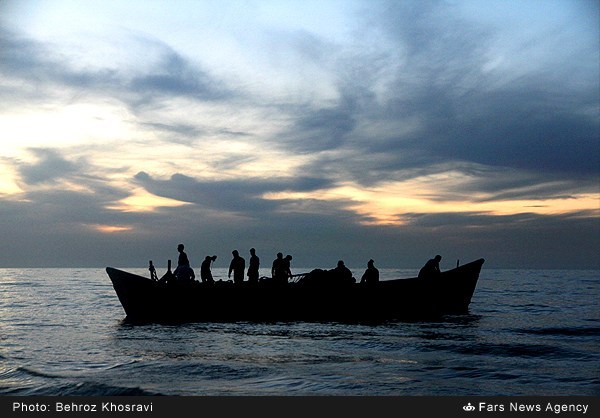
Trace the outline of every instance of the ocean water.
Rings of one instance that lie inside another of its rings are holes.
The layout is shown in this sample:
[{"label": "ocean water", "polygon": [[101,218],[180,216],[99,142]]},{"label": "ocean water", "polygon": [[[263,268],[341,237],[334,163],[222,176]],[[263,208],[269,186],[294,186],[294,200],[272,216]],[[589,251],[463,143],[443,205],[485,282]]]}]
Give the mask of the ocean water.
[{"label": "ocean water", "polygon": [[[444,317],[436,322],[390,322],[378,324],[308,323],[193,323],[177,325],[152,324],[134,325],[128,323],[104,269],[0,269],[0,395],[403,395],[600,395],[600,275],[599,271],[537,270],[489,270],[484,265],[469,314]],[[381,270],[383,279],[415,276],[415,270]],[[225,269],[213,269],[216,279],[226,277]],[[148,270],[141,268],[129,270],[145,276]]]}]

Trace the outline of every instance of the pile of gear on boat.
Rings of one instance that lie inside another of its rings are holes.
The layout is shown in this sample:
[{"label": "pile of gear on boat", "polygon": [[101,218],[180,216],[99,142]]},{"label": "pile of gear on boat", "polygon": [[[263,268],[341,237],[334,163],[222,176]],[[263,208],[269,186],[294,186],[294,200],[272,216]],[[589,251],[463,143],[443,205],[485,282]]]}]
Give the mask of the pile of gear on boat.
[{"label": "pile of gear on boat", "polygon": [[[211,264],[217,259],[216,255],[206,256],[201,265],[201,282],[206,285],[255,285],[259,284],[278,285],[287,285],[290,279],[295,279],[295,283],[308,286],[339,286],[355,284],[356,280],[351,272],[345,265],[343,260],[339,260],[336,268],[328,270],[315,269],[308,273],[296,274],[291,274],[291,255],[284,256],[281,252],[277,254],[277,258],[273,261],[271,269],[271,277],[259,276],[260,259],[256,254],[256,250],[251,247],[250,252],[249,266],[246,275],[249,279],[244,281],[245,265],[245,260],[236,249],[232,251],[232,258],[228,272],[229,279],[233,276],[233,280],[215,282],[211,269]],[[184,250],[184,244],[179,244],[177,249],[179,253],[177,268],[171,272],[169,259],[169,269],[162,278],[158,279],[155,268],[151,260],[149,268],[152,279],[164,283],[173,285],[182,284],[201,284],[196,279],[195,273]],[[420,269],[418,277],[425,279],[435,279],[441,274],[439,264],[442,258],[439,254],[432,258]],[[367,264],[367,268],[361,278],[360,283],[366,286],[376,286],[379,281],[379,271],[374,265],[374,260],[370,259]]]}]

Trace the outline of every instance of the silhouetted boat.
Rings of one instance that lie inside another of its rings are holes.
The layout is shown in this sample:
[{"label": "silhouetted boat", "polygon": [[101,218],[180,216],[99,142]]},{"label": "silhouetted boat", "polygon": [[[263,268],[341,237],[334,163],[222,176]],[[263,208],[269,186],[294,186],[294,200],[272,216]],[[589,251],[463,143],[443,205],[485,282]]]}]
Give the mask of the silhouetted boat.
[{"label": "silhouetted boat", "polygon": [[374,287],[368,287],[362,284],[351,284],[343,286],[314,285],[315,281],[304,280],[286,285],[277,285],[267,280],[253,285],[248,284],[238,285],[228,282],[209,284],[195,282],[183,283],[174,282],[165,283],[109,267],[106,270],[129,321],[288,321],[292,320],[311,321],[360,321],[435,318],[447,313],[467,313],[484,260],[480,259],[445,272],[437,279],[422,279],[412,278],[381,281]]}]

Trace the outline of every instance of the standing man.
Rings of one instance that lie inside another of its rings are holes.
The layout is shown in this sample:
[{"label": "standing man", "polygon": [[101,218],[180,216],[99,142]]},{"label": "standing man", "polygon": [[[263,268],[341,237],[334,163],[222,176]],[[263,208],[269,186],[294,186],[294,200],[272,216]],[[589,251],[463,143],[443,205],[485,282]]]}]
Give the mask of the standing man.
[{"label": "standing man", "polygon": [[283,267],[284,269],[283,262],[284,262],[283,257],[283,255],[280,251],[278,254],[277,252],[277,257],[274,261],[273,260],[271,274],[272,272],[272,278],[276,280],[276,281],[283,276]]},{"label": "standing man", "polygon": [[249,251],[251,255],[249,262],[249,266],[247,274],[249,281],[249,283],[254,284],[258,283],[260,259],[256,254],[256,250],[252,247]]},{"label": "standing man", "polygon": [[178,259],[178,263],[177,267],[184,266],[190,266],[190,263],[186,253],[184,251],[184,244],[180,244],[176,247],[179,253]]},{"label": "standing man", "polygon": [[234,280],[233,278],[235,284],[242,284],[244,280],[245,262],[244,258],[242,258],[237,250],[233,250],[232,253],[233,257],[230,264],[228,275],[229,278],[231,278],[231,273],[234,272]]},{"label": "standing man", "polygon": [[184,245],[180,243],[177,247],[179,254],[178,259],[178,263],[177,267],[174,272],[175,277],[179,280],[195,280],[195,275],[193,270],[190,266],[190,263],[186,253],[184,251]]},{"label": "standing man", "polygon": [[283,273],[282,282],[286,284],[288,283],[288,279],[292,276],[291,269],[291,260],[294,258],[290,255],[286,255],[282,262],[283,268],[282,267]]}]

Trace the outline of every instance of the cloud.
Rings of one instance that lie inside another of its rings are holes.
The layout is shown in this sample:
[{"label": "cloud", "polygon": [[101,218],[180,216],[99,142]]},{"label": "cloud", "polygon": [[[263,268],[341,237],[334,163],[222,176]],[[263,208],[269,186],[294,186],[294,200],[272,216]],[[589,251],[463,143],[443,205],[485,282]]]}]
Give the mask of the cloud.
[{"label": "cloud", "polygon": [[191,146],[195,145],[196,139],[206,133],[206,129],[202,127],[186,123],[174,123],[148,122],[140,121],[138,126],[153,132],[159,132],[163,141]]},{"label": "cloud", "polygon": [[225,88],[223,84],[202,69],[162,42],[130,34],[120,43],[126,43],[133,57],[137,51],[148,58],[143,62],[138,62],[136,66],[123,65],[117,68],[111,68],[110,61],[103,64],[81,65],[74,59],[76,55],[54,49],[52,44],[33,40],[6,29],[0,26],[0,40],[3,45],[0,55],[0,71],[8,80],[18,80],[43,87],[38,94],[40,99],[46,98],[57,88],[65,88],[72,91],[85,91],[86,95],[110,96],[119,99],[133,109],[154,104],[161,100],[176,97],[190,98],[197,101],[210,101],[231,97],[232,93]]},{"label": "cloud", "polygon": [[40,161],[33,163],[23,163],[18,168],[22,179],[27,184],[50,183],[69,176],[77,171],[76,165],[71,162],[64,159],[57,151],[50,149],[33,149],[32,151]]},{"label": "cloud", "polygon": [[[3,244],[0,259],[1,265],[120,265],[127,266],[144,264],[149,257],[159,261],[173,252],[175,243],[185,242],[197,260],[210,252],[226,258],[231,250],[257,247],[264,260],[279,250],[293,254],[297,267],[330,267],[341,258],[354,268],[372,257],[382,266],[418,267],[418,262],[440,252],[451,266],[457,257],[464,261],[481,257],[488,258],[488,266],[554,267],[567,266],[597,268],[596,248],[599,244],[600,228],[594,213],[578,212],[556,215],[540,215],[529,213],[500,216],[482,212],[420,213],[398,213],[405,222],[403,226],[361,226],[365,218],[348,209],[351,202],[343,200],[289,199],[265,200],[265,193],[281,191],[313,191],[332,187],[331,181],[309,176],[272,179],[218,180],[209,181],[178,174],[166,180],[159,180],[142,171],[135,176],[135,182],[156,195],[188,201],[193,204],[179,207],[166,207],[150,212],[121,212],[109,208],[130,193],[131,185],[111,186],[107,179],[92,175],[101,168],[71,160],[57,150],[35,150],[41,157],[38,170],[46,166],[46,160],[57,161],[59,167],[67,167],[55,173],[53,182],[27,183],[29,190],[17,200],[3,198],[0,213],[1,222],[0,231],[4,236],[11,236],[10,245]],[[64,189],[64,179],[76,187]]]},{"label": "cloud", "polygon": [[149,192],[158,196],[194,203],[199,206],[221,211],[228,211],[240,213],[249,216],[266,216],[280,208],[282,203],[276,200],[267,199],[263,196],[268,193],[284,191],[310,191],[330,187],[332,183],[325,179],[312,177],[303,177],[272,179],[267,180],[258,178],[231,180],[200,180],[181,174],[173,174],[169,180],[158,180],[153,178],[145,172],[139,172],[135,177],[135,181],[142,186]]},{"label": "cloud", "polygon": [[[18,251],[9,248],[0,263],[13,259],[28,263],[27,243],[48,240],[67,256],[94,262],[84,251],[133,263],[148,251],[163,256],[175,242],[187,241],[202,249],[216,248],[224,254],[235,246],[260,246],[270,253],[285,246],[302,261],[325,263],[343,256],[361,264],[367,255],[390,265],[412,265],[436,252],[463,259],[495,254],[494,265],[597,266],[597,213],[592,211],[545,215],[529,213],[532,208],[515,207],[512,214],[498,216],[484,211],[440,213],[397,211],[403,226],[365,226],[370,215],[353,211],[353,196],[314,198],[348,183],[353,191],[393,184],[388,193],[412,193],[402,187],[423,182],[422,196],[435,204],[525,201],[530,207],[549,199],[571,201],[582,195],[597,196],[599,179],[600,91],[597,30],[578,34],[571,26],[554,24],[512,34],[504,21],[485,24],[453,3],[433,1],[368,2],[345,37],[329,38],[303,30],[267,30],[254,27],[246,51],[252,70],[238,66],[243,58],[224,69],[214,62],[204,66],[199,55],[152,36],[120,31],[118,46],[103,44],[104,54],[97,55],[97,42],[84,49],[32,39],[0,28],[1,109],[28,111],[40,104],[52,108],[82,101],[114,104],[135,137],[119,132],[108,146],[60,148],[38,147],[30,150],[34,159],[3,158],[15,171],[23,191],[17,196],[1,196],[0,232],[16,238]],[[125,212],[113,209],[136,188],[164,197],[190,203],[180,207],[162,207],[146,213]],[[118,182],[114,177],[115,169],[99,161],[123,162]],[[139,160],[119,141],[139,145]],[[156,165],[145,165],[149,148],[157,159]],[[104,233],[93,225],[107,225]]]},{"label": "cloud", "polygon": [[[39,211],[40,216],[56,216],[66,221],[80,222],[84,217],[88,223],[93,219],[100,219],[107,218],[107,212],[106,207],[130,195],[130,191],[115,186],[106,176],[106,169],[88,162],[85,158],[72,159],[65,156],[69,151],[47,148],[34,148],[29,150],[38,160],[34,162],[25,162],[19,159],[4,158],[5,162],[14,166],[19,176],[18,180],[22,186],[23,192],[17,195],[17,200],[31,202],[33,210]],[[5,201],[13,201],[9,195]]]},{"label": "cloud", "polygon": [[52,43],[40,42],[6,29],[0,25],[0,42],[4,46],[0,50],[0,72],[5,82],[0,85],[0,92],[4,97],[3,107],[18,105],[26,108],[41,102],[53,102],[59,97],[67,101],[72,99],[74,95],[112,92],[117,96],[123,84],[123,80],[116,70],[108,68],[79,68],[68,54],[58,51]]},{"label": "cloud", "polygon": [[[12,222],[0,222],[0,233],[11,238],[0,245],[0,263],[5,266],[105,266],[144,267],[151,258],[160,266],[165,266],[165,259],[176,257],[175,244],[185,242],[193,264],[197,265],[206,254],[217,254],[221,261],[218,267],[226,267],[231,250],[237,248],[243,253],[255,246],[266,266],[278,250],[294,256],[293,270],[312,267],[331,268],[339,258],[354,269],[362,267],[369,258],[374,258],[379,267],[416,268],[437,252],[444,256],[443,269],[453,267],[457,258],[464,262],[481,257],[487,258],[486,269],[497,267],[526,268],[599,268],[597,255],[600,233],[598,221],[587,214],[546,216],[523,214],[500,217],[482,213],[402,214],[411,221],[403,227],[365,227],[357,223],[355,214],[343,210],[334,202],[295,202],[308,207],[308,211],[301,210],[268,212],[268,216],[249,218],[232,218],[225,215],[208,214],[197,205],[169,208],[150,213],[121,213],[102,209],[103,202],[81,192],[66,192],[31,196],[35,201],[4,201],[0,208],[0,219],[12,219]],[[99,224],[132,228],[121,232],[105,233],[94,228]]]},{"label": "cloud", "polygon": [[337,149],[343,146],[347,135],[352,132],[356,125],[354,105],[351,101],[344,101],[331,108],[324,108],[308,109],[301,114],[297,115],[293,124],[287,133],[283,134],[285,143],[292,151],[305,153],[310,152]]},{"label": "cloud", "polygon": [[[598,180],[600,122],[600,86],[598,57],[586,48],[577,48],[575,53],[566,43],[565,29],[561,28],[550,36],[557,44],[543,53],[530,44],[526,47],[540,55],[540,65],[529,65],[515,75],[511,66],[492,68],[490,64],[500,34],[495,27],[486,27],[460,16],[455,8],[440,2],[387,2],[379,14],[376,6],[367,16],[363,36],[384,39],[377,54],[381,59],[372,63],[365,60],[365,55],[355,51],[351,65],[340,58],[333,70],[344,75],[351,66],[359,76],[348,82],[341,76],[338,85],[339,99],[328,107],[302,108],[286,135],[290,149],[299,152],[313,152],[314,157],[306,166],[307,171],[320,169],[338,177],[346,177],[365,185],[386,181],[436,173],[449,168],[465,172],[476,166],[484,167],[482,180],[471,185],[491,186],[491,173],[506,175],[511,179],[527,180],[530,191],[565,186],[564,194],[570,194],[584,178],[587,190]],[[370,68],[374,74],[385,75],[385,89],[381,88],[381,78],[364,76]],[[580,82],[572,82],[572,73],[578,73]],[[564,63],[553,56],[569,57]],[[544,63],[552,63],[556,68],[545,67]],[[515,192],[507,189],[505,196]],[[496,188],[502,181],[494,181]]]},{"label": "cloud", "polygon": [[[488,69],[496,34],[494,30],[459,16],[456,9],[439,2],[383,2],[370,8],[363,22],[365,38],[385,40],[368,52],[358,40],[340,47],[307,33],[293,33],[279,41],[299,56],[308,56],[311,67],[320,65],[331,75],[338,97],[328,102],[287,103],[273,106],[273,114],[283,114],[288,123],[269,137],[259,139],[265,143],[295,153],[315,155],[315,166],[329,164],[331,157],[322,151],[341,151],[345,164],[357,167],[354,174],[358,183],[403,176],[397,172],[429,167],[433,170],[445,163],[473,163],[490,166],[542,171],[574,178],[597,173],[599,118],[598,78],[583,77],[589,83],[579,86],[568,81],[569,73],[534,67],[515,80],[506,77],[502,69]],[[207,129],[188,121],[149,120],[139,113],[142,108],[164,106],[165,101],[175,98],[204,102],[218,101],[229,104],[223,109],[235,109],[244,93],[239,91],[234,94],[226,85],[164,43],[137,36],[135,47],[151,51],[150,58],[136,69],[121,70],[80,68],[52,53],[46,45],[18,37],[4,30],[2,35],[6,45],[1,67],[9,76],[41,81],[119,98],[139,115],[141,125],[163,133],[166,140],[194,146],[196,137]],[[593,58],[585,58],[584,62],[597,69]],[[371,170],[361,170],[365,163]]]},{"label": "cloud", "polygon": [[[568,263],[573,268],[585,268],[598,269],[600,262],[595,252],[600,244],[600,224],[597,218],[597,212],[580,212],[552,215],[539,215],[532,213],[525,213],[502,216],[469,212],[458,213],[421,214],[402,214],[410,222],[405,234],[418,234],[422,237],[436,237],[438,252],[447,255],[452,254],[465,262],[464,254],[471,254],[468,259],[478,252],[485,256],[489,268],[497,263],[523,268],[560,268]],[[421,240],[417,237],[415,242],[420,244]]]},{"label": "cloud", "polygon": [[134,74],[126,83],[129,92],[146,101],[153,101],[161,97],[187,97],[200,101],[224,99],[232,95],[219,81],[208,75],[208,73],[193,65],[181,55],[166,45],[158,45],[161,50],[159,62],[147,72],[140,74]]},{"label": "cloud", "polygon": [[[449,158],[460,159],[482,164],[533,170],[539,170],[550,173],[563,173],[573,176],[580,174],[593,174],[597,172],[600,152],[597,142],[597,136],[600,131],[600,123],[589,116],[581,115],[578,103],[591,101],[590,95],[562,94],[550,92],[551,86],[539,87],[533,84],[521,86],[518,91],[507,91],[476,98],[462,109],[458,108],[456,113],[461,115],[445,122],[443,131],[423,132],[433,138],[429,145],[431,154],[436,152]],[[575,102],[575,106],[569,106],[569,102]]]}]

